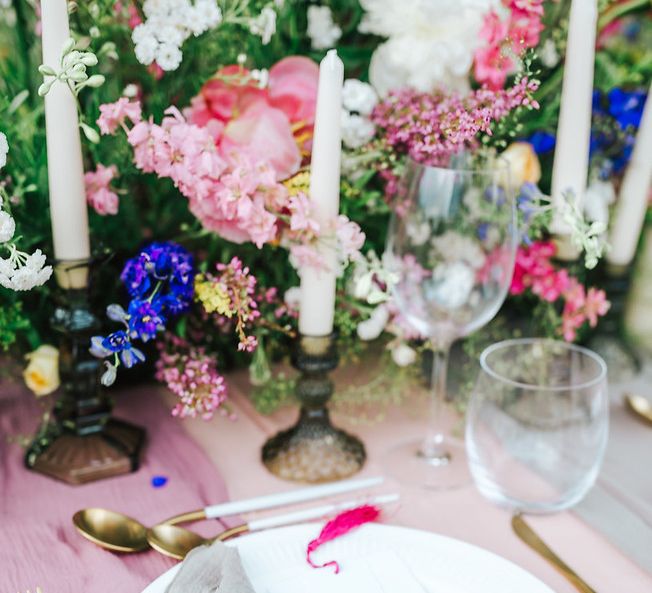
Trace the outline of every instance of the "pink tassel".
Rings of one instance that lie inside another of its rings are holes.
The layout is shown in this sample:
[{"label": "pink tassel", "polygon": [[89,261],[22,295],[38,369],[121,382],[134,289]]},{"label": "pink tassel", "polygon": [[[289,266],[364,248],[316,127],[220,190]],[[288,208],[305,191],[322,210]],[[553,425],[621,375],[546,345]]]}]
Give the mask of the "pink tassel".
[{"label": "pink tassel", "polygon": [[327,542],[333,540],[366,523],[376,521],[380,515],[380,511],[377,507],[370,505],[364,505],[353,509],[343,512],[327,523],[322,530],[319,536],[308,544],[306,556],[307,562],[314,568],[322,568],[333,566],[336,574],[339,573],[339,565],[337,561],[330,561],[320,565],[313,562],[311,555],[318,547]]}]

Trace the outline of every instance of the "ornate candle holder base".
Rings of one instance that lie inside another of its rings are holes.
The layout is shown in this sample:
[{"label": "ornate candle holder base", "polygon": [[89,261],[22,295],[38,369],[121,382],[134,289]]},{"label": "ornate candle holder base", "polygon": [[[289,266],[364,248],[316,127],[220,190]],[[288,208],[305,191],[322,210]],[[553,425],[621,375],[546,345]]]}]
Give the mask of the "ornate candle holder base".
[{"label": "ornate candle holder base", "polygon": [[334,427],[331,423],[326,405],[334,390],[334,385],[326,374],[337,367],[338,359],[335,342],[335,336],[321,337],[299,336],[292,360],[293,365],[302,373],[297,384],[296,394],[302,406],[299,419],[295,426],[279,433],[267,441],[262,450],[262,461],[271,472],[285,480],[314,483],[333,481],[346,478],[358,472],[364,464],[366,457],[364,446],[356,437]]},{"label": "ornate candle holder base", "polygon": [[[25,463],[28,468],[71,484],[79,484],[135,471],[139,465],[139,455],[145,439],[145,429],[111,418],[111,403],[102,390],[100,383],[102,362],[89,353],[90,339],[99,330],[99,322],[89,307],[86,288],[71,288],[74,283],[64,283],[66,299],[64,306],[57,308],[52,319],[53,327],[61,334],[59,367],[63,393],[55,405],[52,415],[53,420],[40,431],[26,452]],[[89,262],[80,262],[78,266],[66,267],[66,271],[75,271],[69,278],[85,278],[79,274],[79,267],[88,267]]]},{"label": "ornate candle holder base", "polygon": [[604,288],[611,303],[610,309],[598,324],[597,330],[590,339],[588,345],[604,358],[609,368],[610,379],[618,382],[626,380],[640,372],[642,366],[640,357],[624,330],[623,323],[626,301],[630,286],[630,271],[625,268],[618,268],[608,265],[604,270],[602,276],[594,282]]}]

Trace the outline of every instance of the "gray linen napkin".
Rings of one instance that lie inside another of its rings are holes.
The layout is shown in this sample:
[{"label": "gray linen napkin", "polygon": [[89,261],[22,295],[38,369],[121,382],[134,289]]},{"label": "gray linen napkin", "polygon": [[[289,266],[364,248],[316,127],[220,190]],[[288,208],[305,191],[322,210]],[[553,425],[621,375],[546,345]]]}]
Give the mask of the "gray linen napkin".
[{"label": "gray linen napkin", "polygon": [[217,541],[209,546],[201,546],[191,551],[186,557],[182,564],[180,569],[172,583],[167,588],[166,593],[255,593],[242,565],[238,549],[226,546],[222,541]]}]

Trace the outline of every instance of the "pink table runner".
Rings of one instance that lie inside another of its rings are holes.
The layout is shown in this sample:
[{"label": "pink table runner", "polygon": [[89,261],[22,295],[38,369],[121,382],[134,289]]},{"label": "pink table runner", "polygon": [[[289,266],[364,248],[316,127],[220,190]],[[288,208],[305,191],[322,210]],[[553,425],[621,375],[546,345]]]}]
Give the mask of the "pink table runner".
[{"label": "pink table runner", "polygon": [[[543,559],[521,542],[511,531],[509,512],[495,507],[483,498],[472,485],[454,491],[432,492],[407,488],[388,480],[381,490],[388,492],[401,491],[400,509],[386,518],[387,523],[431,531],[463,540],[497,553],[532,573],[558,593],[576,593],[575,589]],[[260,450],[267,437],[296,419],[296,408],[286,408],[269,417],[262,417],[253,410],[246,396],[249,388],[245,375],[230,377],[229,385],[231,402],[239,417],[236,423],[218,420],[208,423],[198,420],[186,421],[186,428],[207,453],[228,484],[231,497],[235,499],[263,492],[283,491],[292,488],[291,484],[277,479],[266,471],[260,462]],[[540,535],[580,574],[600,593],[651,593],[652,577],[624,555],[602,535],[570,511],[552,515],[527,518]],[[367,476],[383,474],[381,461],[384,453],[394,445],[425,431],[427,415],[416,401],[388,411],[386,419],[368,424],[351,425],[342,418],[336,418],[337,424],[359,435],[366,445],[369,459],[361,475]],[[228,447],[230,455],[221,453]],[[351,381],[347,375],[342,382]]]},{"label": "pink table runner", "polygon": [[[0,572],[1,590],[13,593],[41,587],[44,593],[137,593],[174,563],[152,551],[128,555],[118,555],[100,549],[80,536],[70,521],[74,512],[82,508],[96,506],[123,512],[151,524],[175,514],[226,500],[226,489],[223,481],[202,450],[188,437],[179,421],[172,418],[153,387],[136,389],[120,395],[116,415],[144,426],[149,430],[142,468],[137,473],[82,486],[69,486],[26,470],[23,466],[23,450],[17,445],[7,445],[7,436],[33,433],[39,416],[34,399],[20,384],[4,382],[0,387]],[[154,489],[150,483],[153,475],[164,475],[169,479],[165,487]]]}]

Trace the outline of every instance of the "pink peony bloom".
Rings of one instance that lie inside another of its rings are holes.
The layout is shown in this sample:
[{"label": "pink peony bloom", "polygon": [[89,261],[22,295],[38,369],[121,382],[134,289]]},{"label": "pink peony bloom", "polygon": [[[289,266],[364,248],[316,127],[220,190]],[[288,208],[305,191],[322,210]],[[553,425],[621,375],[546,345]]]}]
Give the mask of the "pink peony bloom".
[{"label": "pink peony bloom", "polygon": [[87,201],[99,215],[114,215],[118,213],[119,200],[118,195],[110,188],[110,184],[117,174],[117,169],[114,165],[107,167],[101,164],[98,164],[96,171],[90,171],[86,173],[84,177]]},{"label": "pink peony bloom", "polygon": [[302,151],[307,149],[314,122],[318,77],[318,66],[308,58],[294,56],[283,59],[270,69],[269,86],[261,90],[249,71],[237,65],[228,66],[218,71],[214,77],[203,86],[199,96],[194,98],[186,113],[189,121],[209,131],[222,155],[227,159],[233,154],[244,154],[254,161],[267,161],[276,172],[276,180],[288,178],[298,171],[302,160]]},{"label": "pink peony bloom", "polygon": [[114,134],[119,126],[123,126],[126,119],[128,118],[132,124],[136,124],[140,122],[142,117],[141,106],[138,101],[130,102],[126,97],[122,97],[113,103],[104,104],[100,106],[100,116],[97,121],[97,123],[102,134]]},{"label": "pink peony bloom", "polygon": [[319,74],[319,66],[309,58],[301,56],[290,56],[279,61],[269,70],[269,100],[271,105],[283,111],[291,123],[302,123],[309,126],[314,125]]},{"label": "pink peony bloom", "polygon": [[299,170],[301,163],[301,153],[296,143],[286,116],[283,112],[264,103],[259,102],[251,105],[238,117],[230,121],[225,128],[220,146],[222,153],[244,153],[254,161],[266,160],[276,172],[277,179],[284,179],[290,177]]}]

